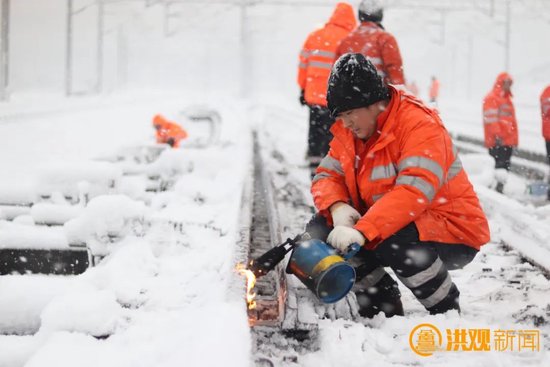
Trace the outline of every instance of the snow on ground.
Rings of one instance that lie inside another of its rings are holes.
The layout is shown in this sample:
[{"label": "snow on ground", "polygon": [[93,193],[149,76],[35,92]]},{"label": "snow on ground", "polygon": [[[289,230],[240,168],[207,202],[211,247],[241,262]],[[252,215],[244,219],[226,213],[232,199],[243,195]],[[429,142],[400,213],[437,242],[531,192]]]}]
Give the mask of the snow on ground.
[{"label": "snow on ground", "polygon": [[[250,105],[230,99],[221,99],[213,106],[220,111],[223,120],[220,142],[204,149],[189,143],[178,150],[163,150],[155,162],[132,163],[109,160],[117,152],[142,152],[136,146],[148,147],[153,139],[150,118],[159,111],[174,119],[182,118],[185,96],[170,96],[136,104],[112,103],[111,108],[67,109],[53,115],[33,115],[0,124],[2,180],[4,197],[16,199],[30,194],[16,182],[23,177],[34,184],[41,166],[88,167],[96,156],[130,176],[111,169],[102,170],[91,178],[114,177],[115,185],[105,191],[94,191],[86,208],[77,208],[62,197],[53,195],[49,204],[56,220],[69,222],[55,230],[52,241],[79,240],[104,244],[97,251],[108,256],[98,265],[79,276],[69,277],[34,275],[0,276],[0,329],[0,366],[137,366],[212,365],[247,366],[253,358],[245,307],[240,294],[233,294],[233,261],[242,187],[251,157],[250,121],[260,124],[264,140],[283,169],[277,175],[285,178],[288,196],[301,195],[304,202],[283,216],[287,229],[302,228],[310,214],[309,175],[304,160],[307,130],[307,110],[286,99],[273,100],[273,105]],[[467,268],[452,274],[462,293],[463,313],[429,316],[406,288],[402,290],[407,316],[385,319],[379,316],[372,320],[321,319],[318,350],[298,353],[300,366],[393,366],[416,365],[451,366],[544,366],[549,359],[550,307],[547,299],[550,283],[538,270],[520,260],[518,252],[503,250],[500,240],[546,264],[548,249],[550,205],[536,206],[518,201],[525,198],[525,180],[513,174],[503,196],[488,189],[492,179],[492,160],[484,153],[463,156],[463,161],[489,217],[493,239]],[[541,330],[541,352],[441,352],[427,359],[413,354],[408,345],[409,331],[415,326],[425,322],[444,328],[537,329]],[[40,234],[39,219],[49,207],[38,208],[13,223],[0,221],[3,242],[12,233]],[[55,187],[67,191],[76,188],[76,194],[92,193],[90,185],[81,185],[71,169]],[[170,190],[156,194],[145,191],[150,173],[172,183]],[[109,235],[117,239],[112,243],[100,242]],[[448,126],[457,126],[461,122],[448,118]],[[278,364],[294,365],[290,360]]]},{"label": "snow on ground", "polygon": [[[97,240],[106,246],[97,251],[108,256],[98,265],[78,276],[13,275],[0,277],[0,334],[0,356],[0,366],[124,366],[225,365],[247,366],[250,358],[250,336],[244,301],[229,291],[234,285],[233,261],[242,187],[251,153],[251,135],[244,103],[220,99],[216,107],[224,119],[219,142],[205,149],[184,146],[179,150],[165,150],[156,162],[145,166],[144,172],[164,175],[161,179],[172,180],[170,190],[154,194],[147,193],[142,185],[127,181],[125,186],[114,185],[110,191],[92,194],[90,203],[63,226],[52,230],[63,239]],[[187,105],[185,96],[167,96],[146,102],[114,105],[109,108],[94,108],[84,111],[70,109],[51,117],[46,114],[20,118],[16,121],[5,120],[0,124],[2,183],[11,188],[23,177],[41,186],[42,181],[36,179],[37,167],[53,163],[67,169],[58,171],[67,180],[61,180],[61,191],[67,191],[63,184],[78,184],[71,173],[80,172],[70,167],[88,167],[92,158],[112,156],[125,145],[147,145],[153,141],[151,118],[158,111],[176,120]],[[23,223],[0,222],[3,227],[20,226],[14,232],[35,234],[43,229],[31,220]],[[10,245],[3,230],[2,245]],[[117,239],[105,244],[104,238]],[[117,193],[119,187],[128,195]],[[110,176],[103,171],[98,177]],[[191,140],[194,129],[189,129]]]}]

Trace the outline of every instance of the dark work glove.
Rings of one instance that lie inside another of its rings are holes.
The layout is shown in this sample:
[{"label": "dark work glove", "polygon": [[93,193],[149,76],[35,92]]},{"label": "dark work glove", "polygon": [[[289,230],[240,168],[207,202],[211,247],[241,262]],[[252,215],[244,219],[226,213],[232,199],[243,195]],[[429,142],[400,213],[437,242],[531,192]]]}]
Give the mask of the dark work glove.
[{"label": "dark work glove", "polygon": [[299,99],[300,100],[300,104],[303,105],[307,105],[307,103],[304,96],[305,93],[303,89],[302,88],[301,93]]},{"label": "dark work glove", "polygon": [[171,137],[167,139],[167,143],[170,147],[174,147],[175,143],[175,139]]}]

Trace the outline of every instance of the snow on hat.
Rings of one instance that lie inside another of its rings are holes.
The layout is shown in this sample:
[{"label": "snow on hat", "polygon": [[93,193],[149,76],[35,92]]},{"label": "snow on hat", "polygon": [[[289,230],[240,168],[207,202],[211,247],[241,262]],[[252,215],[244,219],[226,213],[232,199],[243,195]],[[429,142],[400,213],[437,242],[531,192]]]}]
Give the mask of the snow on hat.
[{"label": "snow on hat", "polygon": [[383,6],[380,0],[362,0],[358,8],[358,17],[361,22],[366,21],[381,22],[383,17]]},{"label": "snow on hat", "polygon": [[349,53],[341,56],[336,62],[332,69],[329,79],[327,97],[328,107],[333,118],[343,112],[362,107],[367,107],[379,101],[387,99],[390,97],[388,89],[383,80],[377,72],[376,67],[360,53]]}]

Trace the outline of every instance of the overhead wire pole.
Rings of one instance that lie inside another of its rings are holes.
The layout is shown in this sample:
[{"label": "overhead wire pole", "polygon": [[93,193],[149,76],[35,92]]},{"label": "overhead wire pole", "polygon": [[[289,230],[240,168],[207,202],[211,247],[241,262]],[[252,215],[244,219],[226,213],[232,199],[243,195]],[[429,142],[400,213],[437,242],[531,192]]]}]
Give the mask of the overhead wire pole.
[{"label": "overhead wire pole", "polygon": [[67,96],[72,95],[72,35],[73,29],[72,25],[73,11],[73,0],[67,0],[67,5],[66,44],[66,54],[65,77],[65,92]]},{"label": "overhead wire pole", "polygon": [[9,70],[9,29],[10,31],[9,22],[10,17],[9,10],[9,0],[1,0],[1,27],[0,31],[1,35],[0,43],[1,41],[0,60],[0,101],[6,100],[8,98]]},{"label": "overhead wire pole", "polygon": [[247,0],[242,0],[240,6],[240,22],[241,30],[240,28],[241,58],[241,97],[244,98],[248,97],[249,93],[250,81],[250,77],[247,73],[251,72],[250,65],[249,54],[250,56],[249,47],[249,39],[247,30],[248,26],[247,13]]},{"label": "overhead wire pole", "polygon": [[509,72],[510,68],[510,49],[511,45],[510,44],[511,22],[511,2],[510,0],[506,0],[506,9],[505,32],[505,71]]},{"label": "overhead wire pole", "polygon": [[[73,82],[73,26],[74,16],[84,11],[95,4],[94,3],[87,5],[75,10],[73,0],[67,0],[66,38],[66,54],[65,77],[65,91],[67,96],[72,96],[74,93],[72,86]],[[103,80],[102,76],[103,72],[103,48],[104,26],[104,0],[96,0],[97,10],[97,34],[96,57],[96,80],[95,89],[96,93],[100,93],[102,89],[102,84]]]},{"label": "overhead wire pole", "polygon": [[96,88],[96,93],[99,94],[101,93],[103,85],[103,57],[104,25],[104,5],[103,0],[97,0],[98,13],[97,26],[97,52],[96,56],[97,58],[96,71],[97,75]]}]

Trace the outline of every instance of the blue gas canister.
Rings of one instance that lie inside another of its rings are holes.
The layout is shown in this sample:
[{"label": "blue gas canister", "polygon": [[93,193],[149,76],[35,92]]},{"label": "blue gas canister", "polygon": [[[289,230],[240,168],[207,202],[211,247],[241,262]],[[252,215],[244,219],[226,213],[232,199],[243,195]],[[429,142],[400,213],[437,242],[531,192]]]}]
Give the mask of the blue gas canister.
[{"label": "blue gas canister", "polygon": [[335,249],[324,242],[316,239],[301,242],[293,251],[287,269],[288,272],[293,274],[298,277],[303,284],[307,286],[323,303],[334,303],[346,296],[353,286],[355,281],[355,270],[346,260],[350,258],[358,252],[361,247],[357,244],[353,244],[350,248],[347,254],[343,257],[337,254]]},{"label": "blue gas canister", "polygon": [[547,196],[550,188],[550,186],[548,183],[540,181],[536,181],[529,184],[528,184],[527,188],[527,192],[532,196]]}]

